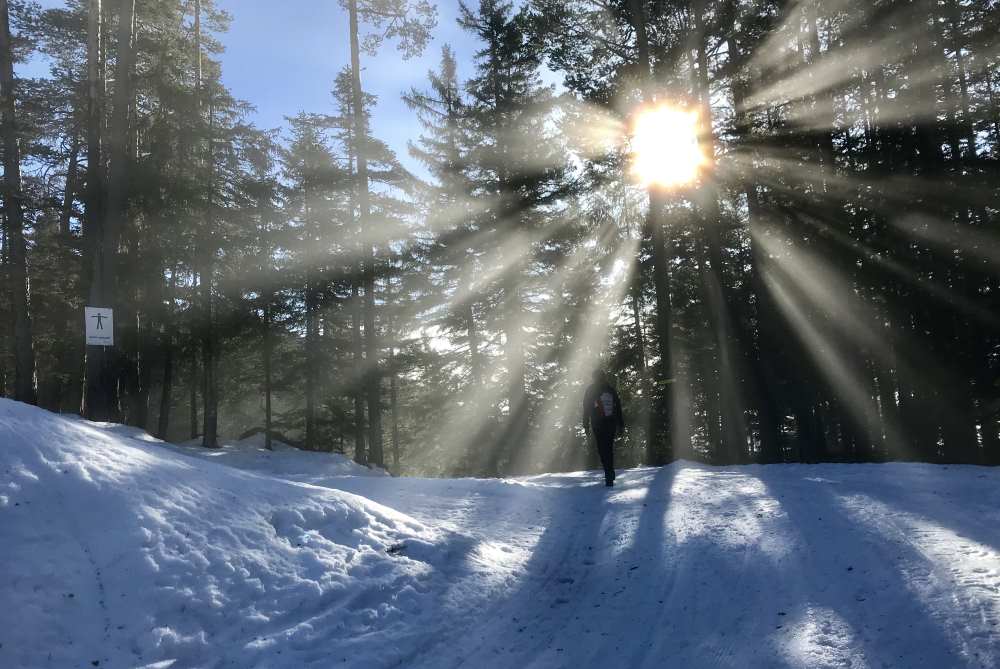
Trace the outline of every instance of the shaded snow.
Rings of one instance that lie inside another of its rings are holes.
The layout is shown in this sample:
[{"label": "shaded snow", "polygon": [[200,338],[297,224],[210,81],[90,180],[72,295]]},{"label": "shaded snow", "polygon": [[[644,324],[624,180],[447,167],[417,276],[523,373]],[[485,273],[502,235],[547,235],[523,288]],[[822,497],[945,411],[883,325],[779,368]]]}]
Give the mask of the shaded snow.
[{"label": "shaded snow", "polygon": [[[272,450],[265,449],[264,433],[258,433],[244,439],[225,443],[218,449],[204,449],[199,438],[176,445],[166,444],[187,455],[201,458],[240,469],[265,473],[287,479],[307,483],[324,482],[329,479],[344,476],[389,476],[382,468],[361,466],[344,455],[337,453],[302,451],[277,440],[272,440]],[[143,431],[140,435],[147,436]]]},{"label": "shaded snow", "polygon": [[621,472],[615,489],[604,489],[600,473],[584,472],[505,480],[429,480],[347,475],[313,470],[320,454],[284,451],[269,454],[247,444],[213,456],[161,444],[137,431],[67,419],[0,399],[0,667],[144,666],[203,667],[699,667],[994,668],[1000,660],[1000,469],[911,465],[790,465],[714,468],[686,463]]},{"label": "shaded snow", "polygon": [[[150,439],[143,442],[126,429],[83,422],[0,399],[0,574],[0,667],[62,667],[91,666],[132,667],[163,660],[176,660],[176,666],[296,667],[354,657],[375,667],[398,656],[394,644],[412,634],[411,621],[420,614],[428,593],[441,588],[442,571],[434,564],[450,561],[449,553],[466,548],[464,537],[445,534],[407,516],[350,493],[292,483],[177,454]],[[392,549],[400,545],[419,547],[419,558]]]}]

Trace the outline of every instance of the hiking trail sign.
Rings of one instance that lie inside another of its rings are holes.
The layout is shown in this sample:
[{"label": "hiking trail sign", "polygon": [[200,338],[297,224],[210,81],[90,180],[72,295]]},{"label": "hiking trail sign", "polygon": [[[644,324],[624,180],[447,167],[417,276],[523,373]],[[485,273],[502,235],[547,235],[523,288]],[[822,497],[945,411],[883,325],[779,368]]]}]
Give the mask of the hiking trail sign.
[{"label": "hiking trail sign", "polygon": [[113,337],[114,328],[113,317],[113,310],[109,308],[89,307],[85,307],[85,321],[86,345],[111,346],[114,344]]}]

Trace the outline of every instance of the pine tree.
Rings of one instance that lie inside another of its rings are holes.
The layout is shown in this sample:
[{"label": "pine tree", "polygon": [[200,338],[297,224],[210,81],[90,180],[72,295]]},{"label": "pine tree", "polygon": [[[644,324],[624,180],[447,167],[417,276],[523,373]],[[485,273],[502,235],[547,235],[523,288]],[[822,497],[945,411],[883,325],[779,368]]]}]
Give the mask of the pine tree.
[{"label": "pine tree", "polygon": [[534,240],[546,219],[542,208],[559,197],[563,184],[563,162],[544,128],[553,102],[552,89],[542,86],[538,73],[543,51],[531,32],[531,16],[525,8],[515,12],[509,3],[483,0],[476,11],[461,4],[460,24],[478,39],[475,76],[467,83],[469,127],[476,146],[469,155],[470,176],[474,183],[473,195],[486,203],[478,226],[484,233],[484,241],[494,249],[486,260],[488,276],[498,277],[486,287],[499,312],[493,326],[502,332],[506,383],[506,421],[495,445],[483,452],[486,459],[477,469],[495,474],[513,462],[517,455],[511,449],[523,445],[532,424],[532,405],[528,394],[527,359],[530,353],[524,330],[528,317],[524,303],[528,292],[529,263],[536,251]]},{"label": "pine tree", "polygon": [[[364,140],[367,135],[364,95],[360,73],[361,38],[359,31],[360,21],[369,24],[377,31],[366,37],[365,50],[372,53],[384,38],[395,39],[399,49],[406,58],[422,51],[436,22],[436,12],[427,0],[344,0],[349,16],[349,31],[351,70],[352,115],[356,143],[353,152],[355,162],[356,192],[359,221],[362,228],[371,227],[371,198],[368,168],[368,145]],[[379,466],[383,464],[381,415],[380,346],[376,329],[375,279],[377,256],[374,240],[366,240],[361,260],[364,283],[365,380],[368,415],[368,443],[367,460]]]},{"label": "pine tree", "polygon": [[35,362],[28,288],[27,251],[25,236],[24,198],[21,179],[21,157],[19,144],[14,71],[14,54],[10,27],[11,23],[7,0],[0,0],[0,111],[2,119],[4,177],[3,194],[6,246],[9,245],[9,265],[11,304],[13,313],[14,355],[15,359],[14,396],[16,400],[34,404],[37,398],[34,379]]}]

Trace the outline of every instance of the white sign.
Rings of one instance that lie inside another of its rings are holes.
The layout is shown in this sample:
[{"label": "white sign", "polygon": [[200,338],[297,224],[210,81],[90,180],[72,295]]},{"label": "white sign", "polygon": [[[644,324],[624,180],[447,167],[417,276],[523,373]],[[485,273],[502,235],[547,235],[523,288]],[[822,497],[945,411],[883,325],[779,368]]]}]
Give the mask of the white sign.
[{"label": "white sign", "polygon": [[86,345],[113,346],[113,310],[109,308],[85,307],[85,313]]}]

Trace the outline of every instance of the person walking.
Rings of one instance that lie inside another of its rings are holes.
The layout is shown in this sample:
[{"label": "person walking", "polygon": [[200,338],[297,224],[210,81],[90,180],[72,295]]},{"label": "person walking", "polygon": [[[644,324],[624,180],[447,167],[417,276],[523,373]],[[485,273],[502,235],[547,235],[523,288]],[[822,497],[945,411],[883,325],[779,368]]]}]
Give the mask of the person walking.
[{"label": "person walking", "polygon": [[593,372],[592,383],[585,391],[583,403],[583,420],[585,433],[589,436],[593,432],[599,456],[605,472],[605,484],[609,487],[614,486],[615,472],[613,462],[613,449],[615,437],[623,431],[625,424],[619,395],[602,368]]}]

